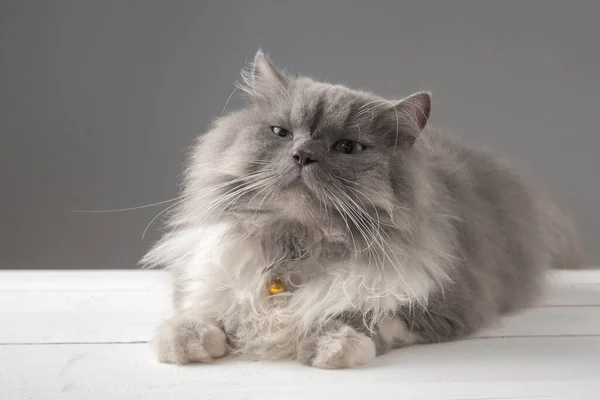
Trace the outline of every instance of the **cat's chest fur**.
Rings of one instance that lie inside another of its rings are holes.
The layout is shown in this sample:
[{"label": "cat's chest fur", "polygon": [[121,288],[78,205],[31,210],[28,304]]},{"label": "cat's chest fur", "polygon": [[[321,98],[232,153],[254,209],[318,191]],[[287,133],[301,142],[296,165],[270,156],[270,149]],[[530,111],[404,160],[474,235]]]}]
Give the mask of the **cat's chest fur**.
[{"label": "cat's chest fur", "polygon": [[[265,271],[269,264],[264,255],[264,247],[257,238],[233,236],[227,223],[209,227],[197,228],[181,233],[180,242],[182,256],[175,275],[181,292],[181,309],[209,310],[207,317],[213,318],[221,324],[232,340],[233,346],[249,357],[267,352],[276,358],[292,357],[297,342],[312,329],[343,313],[352,312],[368,313],[382,318],[394,312],[400,304],[420,300],[428,294],[433,285],[432,280],[422,269],[396,265],[375,260],[369,263],[337,260],[322,257],[318,260],[295,260],[292,268],[275,268]],[[268,285],[275,275],[280,275],[286,286],[286,292],[275,295],[269,294]]]}]

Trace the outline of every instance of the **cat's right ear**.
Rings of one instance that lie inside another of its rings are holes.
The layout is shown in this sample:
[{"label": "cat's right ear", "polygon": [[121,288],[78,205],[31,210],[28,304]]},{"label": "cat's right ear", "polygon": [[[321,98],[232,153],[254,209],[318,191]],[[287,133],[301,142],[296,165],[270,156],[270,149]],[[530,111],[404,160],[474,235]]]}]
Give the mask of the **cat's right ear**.
[{"label": "cat's right ear", "polygon": [[264,101],[287,94],[288,81],[284,73],[278,70],[265,53],[259,49],[256,54],[253,61],[246,70],[242,71],[242,81],[240,86],[242,90],[249,94],[254,101]]}]

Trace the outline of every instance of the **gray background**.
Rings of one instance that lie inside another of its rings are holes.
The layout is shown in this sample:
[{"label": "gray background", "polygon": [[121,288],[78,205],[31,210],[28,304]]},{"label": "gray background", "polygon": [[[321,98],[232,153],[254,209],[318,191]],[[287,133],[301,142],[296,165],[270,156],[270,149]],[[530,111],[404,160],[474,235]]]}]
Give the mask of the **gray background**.
[{"label": "gray background", "polygon": [[[0,0],[0,268],[132,268],[147,247],[156,239],[161,225],[156,223],[144,241],[140,233],[161,208],[108,214],[74,214],[73,209],[110,209],[146,204],[175,197],[186,150],[196,135],[205,131],[212,118],[220,114],[238,71],[261,45],[279,65],[292,71],[371,90],[395,99],[423,88],[434,92],[432,124],[455,133],[472,145],[488,145],[526,169],[572,211],[588,243],[590,263],[600,264],[600,212],[600,175],[598,123],[600,88],[600,3],[593,1],[363,1],[225,2],[132,0],[64,1]],[[241,100],[233,100],[229,107],[238,107]]]}]

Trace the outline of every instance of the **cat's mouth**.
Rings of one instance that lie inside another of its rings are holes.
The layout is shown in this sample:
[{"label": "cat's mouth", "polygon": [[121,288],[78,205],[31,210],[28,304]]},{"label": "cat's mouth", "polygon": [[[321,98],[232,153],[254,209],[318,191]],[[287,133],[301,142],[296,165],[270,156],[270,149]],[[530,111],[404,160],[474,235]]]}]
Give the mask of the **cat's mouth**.
[{"label": "cat's mouth", "polygon": [[292,186],[299,185],[305,188],[310,188],[313,184],[315,180],[315,171],[311,165],[300,168],[294,168],[288,172],[288,185]]},{"label": "cat's mouth", "polygon": [[294,168],[286,173],[283,177],[281,187],[284,190],[295,190],[299,189],[303,190],[307,190],[307,179],[311,179],[304,173],[299,169]]}]

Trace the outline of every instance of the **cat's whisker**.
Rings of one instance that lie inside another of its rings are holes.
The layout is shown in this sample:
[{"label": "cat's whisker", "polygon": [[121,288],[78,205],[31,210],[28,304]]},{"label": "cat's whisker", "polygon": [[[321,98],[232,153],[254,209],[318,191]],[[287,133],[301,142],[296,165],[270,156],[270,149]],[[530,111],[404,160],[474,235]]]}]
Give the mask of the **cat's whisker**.
[{"label": "cat's whisker", "polygon": [[216,208],[224,204],[219,213],[216,217],[217,220],[221,215],[230,205],[234,203],[240,198],[254,189],[259,188],[263,181],[258,181],[242,187],[240,188],[235,188],[231,191],[219,197],[212,203],[206,208],[205,214],[209,215]]},{"label": "cat's whisker", "polygon": [[175,207],[183,201],[184,199],[181,200],[167,207],[161,211],[148,223],[143,232],[142,235],[141,239],[144,240],[146,234],[151,225],[163,214],[167,211]]},{"label": "cat's whisker", "polygon": [[[369,236],[371,236],[371,241],[367,249],[370,251],[371,246],[376,243],[383,255],[390,263],[390,264],[395,270],[400,278],[405,282],[406,286],[409,290],[409,294],[413,290],[408,284],[401,269],[398,268],[397,265],[402,265],[393,251],[385,239],[381,235],[381,229],[376,225],[370,227],[359,221],[363,219],[371,220],[371,223],[377,223],[372,218],[345,193],[338,188],[339,191],[346,196],[346,198],[354,205],[350,205],[346,208],[351,211],[349,215],[365,239]],[[394,256],[395,262],[391,258],[387,250],[391,250],[391,252]],[[353,218],[352,212],[357,213],[358,215],[354,214]],[[380,267],[383,268],[383,261]]]},{"label": "cat's whisker", "polygon": [[342,218],[345,224],[346,231],[350,236],[354,247],[355,253],[358,253],[356,242],[347,218],[347,214],[344,210],[344,207],[338,197],[329,189],[324,189],[329,193],[332,204]]},{"label": "cat's whisker", "polygon": [[72,210],[72,212],[83,213],[106,213],[121,212],[130,211],[148,208],[153,207],[164,204],[171,203],[171,202],[180,200],[184,197],[180,196],[175,198],[174,198],[153,203],[144,205],[116,209],[100,210]]},{"label": "cat's whisker", "polygon": [[272,179],[269,179],[269,181],[265,180],[265,184],[263,188],[257,191],[257,193],[248,201],[248,205],[251,205],[254,199],[263,192],[265,192],[265,194],[262,198],[255,210],[254,214],[254,218],[256,218],[257,213],[260,211],[262,206],[264,202],[268,196],[272,195],[275,189]]},{"label": "cat's whisker", "polygon": [[263,172],[265,173],[258,178],[260,178],[249,184],[238,189],[233,192],[220,197],[214,205],[209,206],[207,213],[212,212],[213,209],[219,206],[224,204],[221,210],[217,216],[217,220],[223,212],[236,202],[243,196],[247,194],[256,189],[260,189],[267,184],[270,177],[271,177],[271,173],[267,172]]},{"label": "cat's whisker", "polygon": [[108,210],[73,210],[74,212],[91,213],[103,213],[120,212],[131,211],[148,208],[169,203],[174,203],[159,212],[146,226],[142,234],[142,241],[147,233],[147,232],[153,223],[162,215],[167,211],[172,209],[183,202],[183,201],[191,198],[200,196],[201,195],[232,184],[256,175],[254,174],[249,174],[244,176],[243,176],[224,183],[212,186],[199,191],[188,193],[178,197],[158,202],[145,205],[132,207]]},{"label": "cat's whisker", "polygon": [[238,87],[234,87],[233,91],[231,92],[226,101],[224,105],[222,110],[221,117],[225,114],[227,106],[229,102],[235,93],[238,89]]},{"label": "cat's whisker", "polygon": [[371,204],[372,208],[376,215],[377,219],[377,225],[381,225],[393,228],[396,226],[388,224],[382,222],[380,218],[378,209],[372,201],[361,191],[355,187],[356,183],[354,182],[334,174],[329,175],[340,180],[348,183],[353,186],[346,186],[346,188],[358,195],[357,196],[357,199],[362,205],[364,209],[367,209],[360,199],[360,197],[364,198]]},{"label": "cat's whisker", "polygon": [[365,251],[370,252],[374,241],[375,237],[369,228],[366,224],[362,219],[359,213],[352,205],[340,198],[338,198],[340,202],[344,205],[345,212],[359,231],[362,237],[366,240],[367,246],[360,251]]}]

